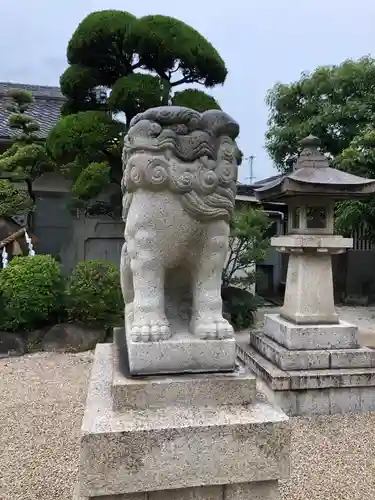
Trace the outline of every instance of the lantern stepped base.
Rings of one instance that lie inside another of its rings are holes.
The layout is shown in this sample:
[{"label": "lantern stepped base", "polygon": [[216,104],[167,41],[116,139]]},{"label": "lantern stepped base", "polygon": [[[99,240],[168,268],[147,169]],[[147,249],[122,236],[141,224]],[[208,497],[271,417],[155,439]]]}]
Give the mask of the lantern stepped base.
[{"label": "lantern stepped base", "polygon": [[357,339],[357,326],[341,321],[336,324],[304,325],[295,324],[286,320],[279,314],[268,314],[264,316],[264,326],[263,330],[265,335],[290,350],[310,350],[333,349],[354,349],[359,347]]},{"label": "lantern stepped base", "polygon": [[282,411],[255,399],[255,377],[246,367],[239,365],[233,373],[221,374],[204,374],[134,377],[124,376],[121,355],[115,345],[99,344],[96,350],[82,428],[79,481],[74,500],[188,500],[192,498],[202,500],[245,500],[252,497],[262,500],[275,500],[279,498],[278,480],[289,476],[290,433],[287,416]]},{"label": "lantern stepped base", "polygon": [[[265,393],[271,403],[277,405],[290,416],[330,414],[352,412],[375,411],[375,349],[356,347],[357,341],[349,334],[357,331],[356,327],[345,323],[342,330],[348,334],[344,339],[337,334],[332,336],[332,325],[305,326],[291,324],[285,327],[285,321],[277,315],[265,315],[265,332],[250,332],[250,344],[242,341],[238,346],[238,353],[240,360],[258,375],[258,389]],[[305,344],[308,348],[301,348],[301,335],[287,336],[287,332],[300,332],[307,329],[307,338],[311,340]],[[270,337],[270,325],[278,324],[278,329],[274,328]],[[317,340],[314,347],[311,341],[314,331]],[[348,343],[354,347],[348,348]]]}]

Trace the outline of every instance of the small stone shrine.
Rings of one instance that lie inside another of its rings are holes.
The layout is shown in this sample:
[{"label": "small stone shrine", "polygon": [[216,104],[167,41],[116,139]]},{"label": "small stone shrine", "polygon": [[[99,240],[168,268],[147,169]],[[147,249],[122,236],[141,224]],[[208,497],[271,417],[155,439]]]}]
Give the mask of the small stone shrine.
[{"label": "small stone shrine", "polygon": [[79,480],[75,500],[102,500],[275,500],[279,498],[278,480],[289,476],[290,433],[287,416],[280,409],[256,400],[256,376],[236,360],[236,349],[232,326],[222,316],[221,274],[228,251],[229,221],[235,205],[238,150],[235,141],[239,131],[238,124],[222,111],[212,110],[201,114],[191,109],[171,106],[150,109],[134,117],[124,141],[123,212],[125,224],[125,240],[121,260],[121,276],[125,307],[125,328],[116,329],[114,343],[97,345],[82,428]]},{"label": "small stone shrine", "polygon": [[339,320],[334,304],[331,255],[343,252],[352,247],[353,240],[334,234],[334,204],[336,200],[356,199],[375,193],[375,180],[358,177],[329,167],[328,159],[319,151],[319,139],[310,135],[302,143],[302,151],[291,173],[256,190],[256,196],[261,201],[274,201],[285,202],[288,206],[288,235],[271,238],[271,243],[278,251],[288,253],[289,257],[284,304],[278,314],[266,314],[263,331],[250,333],[250,346],[243,343],[239,345],[239,357],[259,375],[261,387],[271,401],[278,405],[290,416],[300,415],[327,414],[375,410],[375,350],[358,346],[357,338],[358,327]]}]

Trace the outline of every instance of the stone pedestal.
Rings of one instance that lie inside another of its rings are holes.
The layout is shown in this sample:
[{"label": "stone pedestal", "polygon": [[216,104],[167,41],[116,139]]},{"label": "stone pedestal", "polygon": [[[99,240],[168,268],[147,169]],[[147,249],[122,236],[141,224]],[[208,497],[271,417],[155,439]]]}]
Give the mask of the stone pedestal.
[{"label": "stone pedestal", "polygon": [[259,389],[266,394],[270,402],[279,406],[290,416],[329,414],[375,410],[375,350],[368,348],[360,348],[357,342],[357,327],[342,321],[337,324],[299,325],[290,322],[278,314],[267,314],[262,331],[250,332],[250,343],[239,343],[238,350],[239,358],[259,376]]},{"label": "stone pedestal", "polygon": [[263,331],[250,333],[250,345],[242,342],[238,347],[239,358],[259,376],[259,387],[267,396],[270,402],[277,405],[291,416],[342,413],[354,411],[375,411],[375,351],[367,348],[360,348],[357,341],[357,327],[339,320],[334,307],[332,277],[331,254],[341,252],[352,245],[352,240],[332,235],[322,235],[295,234],[273,238],[272,243],[279,251],[290,253],[284,305],[278,315],[266,314]]},{"label": "stone pedestal", "polygon": [[332,271],[331,254],[320,255],[316,253],[311,254],[297,253],[290,253],[289,257],[286,289],[287,291],[282,309],[282,315],[293,322],[302,324],[337,323],[338,317],[334,305],[334,299],[331,290],[333,290]]},{"label": "stone pedestal", "polygon": [[99,344],[96,350],[82,427],[79,480],[74,500],[157,500],[162,499],[239,500],[253,498],[268,500],[278,500],[278,479],[288,477],[290,435],[288,419],[284,413],[255,399],[255,376],[240,364],[232,373],[191,374],[132,378],[124,374],[124,367],[119,363],[120,356],[115,345]]},{"label": "stone pedestal", "polygon": [[236,343],[234,337],[208,340],[198,338],[188,331],[188,323],[177,317],[169,317],[170,322],[174,335],[169,339],[157,342],[141,341],[134,342],[129,334],[131,327],[126,317],[125,328],[115,328],[115,336],[119,347],[126,346],[130,375],[136,375],[173,374],[230,371],[234,371],[236,356]]},{"label": "stone pedestal", "polygon": [[284,304],[280,311],[281,315],[292,322],[298,324],[337,324],[339,320],[334,304],[332,269],[332,262],[331,255],[344,252],[348,248],[352,248],[352,239],[334,235],[292,234],[272,238],[271,243],[278,251],[289,254],[287,277]]}]

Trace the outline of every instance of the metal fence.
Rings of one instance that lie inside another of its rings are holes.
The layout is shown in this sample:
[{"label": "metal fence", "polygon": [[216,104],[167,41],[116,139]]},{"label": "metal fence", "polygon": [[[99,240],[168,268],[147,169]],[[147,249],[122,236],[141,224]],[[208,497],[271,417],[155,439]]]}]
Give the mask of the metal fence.
[{"label": "metal fence", "polygon": [[353,231],[352,235],[353,241],[353,250],[362,251],[371,251],[375,250],[375,242],[371,240],[366,236],[367,230],[366,225],[364,224],[357,229],[359,230]]}]

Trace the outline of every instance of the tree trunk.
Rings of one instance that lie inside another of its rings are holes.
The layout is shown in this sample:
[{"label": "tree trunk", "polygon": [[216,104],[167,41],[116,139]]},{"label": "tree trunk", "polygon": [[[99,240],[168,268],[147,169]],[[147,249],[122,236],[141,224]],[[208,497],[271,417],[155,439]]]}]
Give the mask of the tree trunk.
[{"label": "tree trunk", "polygon": [[162,105],[166,106],[169,105],[169,101],[171,93],[171,86],[170,81],[166,79],[162,79],[163,90],[162,101]]}]

